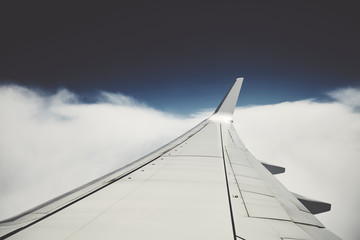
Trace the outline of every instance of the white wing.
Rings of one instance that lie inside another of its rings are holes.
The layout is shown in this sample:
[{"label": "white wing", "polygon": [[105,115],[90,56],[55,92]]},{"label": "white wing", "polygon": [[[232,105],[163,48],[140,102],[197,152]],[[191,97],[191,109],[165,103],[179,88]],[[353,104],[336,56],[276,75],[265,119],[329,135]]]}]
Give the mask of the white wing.
[{"label": "white wing", "polygon": [[24,213],[1,222],[0,227],[0,239],[157,239],[257,239],[340,239],[325,228],[312,214],[328,210],[331,205],[315,201],[290,193],[271,173],[283,172],[283,168],[260,162],[248,151],[238,136],[232,124],[232,114],[234,110],[243,79],[239,78],[211,117],[167,145],[128,165],[105,176]]}]

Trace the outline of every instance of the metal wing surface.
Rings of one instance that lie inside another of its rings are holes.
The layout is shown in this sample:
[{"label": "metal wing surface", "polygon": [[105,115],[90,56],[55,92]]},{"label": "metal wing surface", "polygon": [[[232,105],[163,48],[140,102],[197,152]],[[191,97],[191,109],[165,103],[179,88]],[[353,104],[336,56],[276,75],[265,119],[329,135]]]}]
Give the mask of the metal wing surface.
[{"label": "metal wing surface", "polygon": [[15,217],[0,222],[0,239],[141,239],[230,239],[262,240],[297,239],[307,240],[316,239],[340,239],[325,228],[313,215],[311,209],[319,210],[325,203],[310,200],[288,191],[271,173],[283,172],[283,168],[260,162],[249,152],[241,141],[232,124],[232,117],[243,80],[239,78],[211,117],[170,143],[148,155],[130,164],[103,177]]}]

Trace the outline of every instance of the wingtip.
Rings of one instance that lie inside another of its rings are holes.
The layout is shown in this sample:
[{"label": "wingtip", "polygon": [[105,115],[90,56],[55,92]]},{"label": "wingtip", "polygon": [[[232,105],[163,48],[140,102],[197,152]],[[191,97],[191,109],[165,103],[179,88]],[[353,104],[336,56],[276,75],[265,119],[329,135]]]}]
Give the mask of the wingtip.
[{"label": "wingtip", "polygon": [[235,109],[239,94],[244,78],[240,77],[235,80],[235,81],[233,85],[215,111],[212,117],[212,119],[221,119],[227,121],[231,121],[232,119],[233,114],[234,110]]}]

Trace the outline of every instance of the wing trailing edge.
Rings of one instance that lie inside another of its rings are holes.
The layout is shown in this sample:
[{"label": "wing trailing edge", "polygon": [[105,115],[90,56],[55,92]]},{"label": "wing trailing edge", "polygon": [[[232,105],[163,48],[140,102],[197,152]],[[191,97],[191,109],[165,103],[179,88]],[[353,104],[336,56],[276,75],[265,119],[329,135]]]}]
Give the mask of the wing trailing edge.
[{"label": "wing trailing edge", "polygon": [[280,166],[275,165],[263,162],[260,163],[270,172],[274,175],[278,174],[283,173],[285,172],[285,168]]},{"label": "wing trailing edge", "polygon": [[304,196],[297,194],[293,192],[294,196],[313,214],[317,214],[327,212],[331,210],[331,204],[329,203],[316,200],[310,199]]}]

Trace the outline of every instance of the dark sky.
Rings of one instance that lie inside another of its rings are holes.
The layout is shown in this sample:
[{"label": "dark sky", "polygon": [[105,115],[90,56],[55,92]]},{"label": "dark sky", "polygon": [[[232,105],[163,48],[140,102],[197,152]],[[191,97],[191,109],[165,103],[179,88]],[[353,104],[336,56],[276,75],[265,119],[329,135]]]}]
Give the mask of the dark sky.
[{"label": "dark sky", "polygon": [[52,1],[40,2],[14,0],[0,2],[0,83],[16,83],[21,85],[40,88],[51,92],[63,87],[79,94],[88,100],[99,90],[124,93],[159,109],[183,112],[199,108],[215,107],[237,76],[245,76],[244,89],[240,98],[240,104],[263,104],[321,96],[325,92],[339,87],[360,86],[360,16],[356,5],[347,1],[240,1],[209,3],[212,1],[175,1],[143,3],[119,3],[111,5],[105,3]]}]

